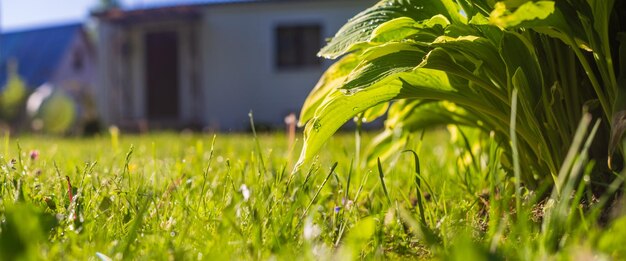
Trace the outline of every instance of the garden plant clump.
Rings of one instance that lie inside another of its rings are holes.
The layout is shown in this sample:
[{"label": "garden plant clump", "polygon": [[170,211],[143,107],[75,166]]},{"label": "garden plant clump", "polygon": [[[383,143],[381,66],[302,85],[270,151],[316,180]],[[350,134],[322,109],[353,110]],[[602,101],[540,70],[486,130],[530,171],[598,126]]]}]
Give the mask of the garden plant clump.
[{"label": "garden plant clump", "polygon": [[[300,259],[325,260],[382,259],[508,260],[569,259],[626,259],[626,219],[622,207],[624,182],[622,134],[625,128],[626,44],[624,40],[624,4],[620,1],[566,0],[558,1],[384,0],[350,20],[319,54],[339,60],[328,69],[305,102],[299,121],[306,125],[303,142],[298,142],[292,132],[257,134],[252,121],[252,134],[217,134],[161,133],[128,136],[113,126],[107,134],[89,138],[12,137],[4,132],[0,154],[0,260],[144,260]],[[361,125],[385,115],[385,129],[380,133],[361,132]],[[356,120],[356,135],[335,132],[347,121]],[[302,150],[298,163],[294,153]]]},{"label": "garden plant clump", "polygon": [[[588,156],[595,161],[593,180],[600,183],[612,181],[622,165],[618,150],[626,123],[626,11],[623,2],[582,0],[544,1],[432,0],[423,1],[389,0],[382,1],[351,19],[319,54],[328,58],[343,57],[328,69],[305,103],[299,122],[306,125],[305,147],[300,158],[301,165],[311,160],[325,141],[345,122],[355,117],[360,121],[369,121],[387,113],[386,129],[377,139],[369,153],[370,166],[380,157],[384,159],[397,154],[409,135],[425,128],[450,124],[480,129],[486,134],[492,132],[502,151],[502,164],[527,188],[536,189],[546,186],[559,188],[559,174],[570,170],[568,153],[573,146],[579,123],[589,116],[592,125],[599,124]],[[605,191],[606,185],[592,184]]]}]

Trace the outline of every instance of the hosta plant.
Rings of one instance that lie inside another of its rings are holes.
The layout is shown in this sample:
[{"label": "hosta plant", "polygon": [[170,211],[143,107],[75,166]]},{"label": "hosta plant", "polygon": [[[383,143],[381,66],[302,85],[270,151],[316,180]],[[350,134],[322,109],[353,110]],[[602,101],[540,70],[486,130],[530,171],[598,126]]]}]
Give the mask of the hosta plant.
[{"label": "hosta plant", "polygon": [[450,124],[477,128],[487,133],[493,132],[504,152],[501,160],[503,168],[513,169],[513,146],[518,152],[520,180],[527,187],[532,189],[544,184],[553,184],[566,156],[581,117],[588,113],[601,123],[589,154],[596,162],[594,177],[600,180],[620,164],[615,160],[626,119],[626,43],[624,34],[624,4],[608,0],[512,1],[470,0],[384,0],[350,19],[318,54],[324,57],[339,60],[326,71],[303,105],[299,124],[306,124],[304,142],[299,164],[310,162],[326,141],[345,123],[355,117],[368,121],[386,114],[385,128],[375,140],[369,155],[369,161],[400,153],[409,134],[429,127]]}]

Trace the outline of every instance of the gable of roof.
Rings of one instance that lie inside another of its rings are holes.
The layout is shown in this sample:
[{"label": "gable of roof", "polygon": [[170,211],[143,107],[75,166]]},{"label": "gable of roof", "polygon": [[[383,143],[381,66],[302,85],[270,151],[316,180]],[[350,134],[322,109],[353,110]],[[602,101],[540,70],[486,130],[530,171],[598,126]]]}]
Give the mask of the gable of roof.
[{"label": "gable of roof", "polygon": [[13,60],[17,61],[18,73],[20,76],[31,89],[39,86],[49,80],[52,76],[72,41],[80,31],[82,27],[81,23],[65,25],[38,29],[14,32],[0,34],[0,89],[3,89],[7,81],[7,68],[9,61]]}]

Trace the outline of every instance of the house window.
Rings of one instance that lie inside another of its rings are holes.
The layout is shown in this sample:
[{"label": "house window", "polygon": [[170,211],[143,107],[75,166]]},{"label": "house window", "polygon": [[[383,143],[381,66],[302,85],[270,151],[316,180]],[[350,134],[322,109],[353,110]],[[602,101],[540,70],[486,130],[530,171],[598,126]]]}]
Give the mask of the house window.
[{"label": "house window", "polygon": [[275,30],[276,44],[276,67],[279,69],[296,69],[318,67],[321,65],[321,59],[316,56],[321,47],[321,26],[318,24],[307,24],[305,25],[283,25],[277,26]]}]

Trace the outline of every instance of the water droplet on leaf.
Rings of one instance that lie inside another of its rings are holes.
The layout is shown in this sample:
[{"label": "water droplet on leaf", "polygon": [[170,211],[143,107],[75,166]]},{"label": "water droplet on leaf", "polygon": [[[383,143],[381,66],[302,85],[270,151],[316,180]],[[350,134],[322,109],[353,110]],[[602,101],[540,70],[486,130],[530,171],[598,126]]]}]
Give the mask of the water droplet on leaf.
[{"label": "water droplet on leaf", "polygon": [[314,119],[313,124],[313,129],[317,132],[319,132],[319,130],[322,126],[318,119]]}]

